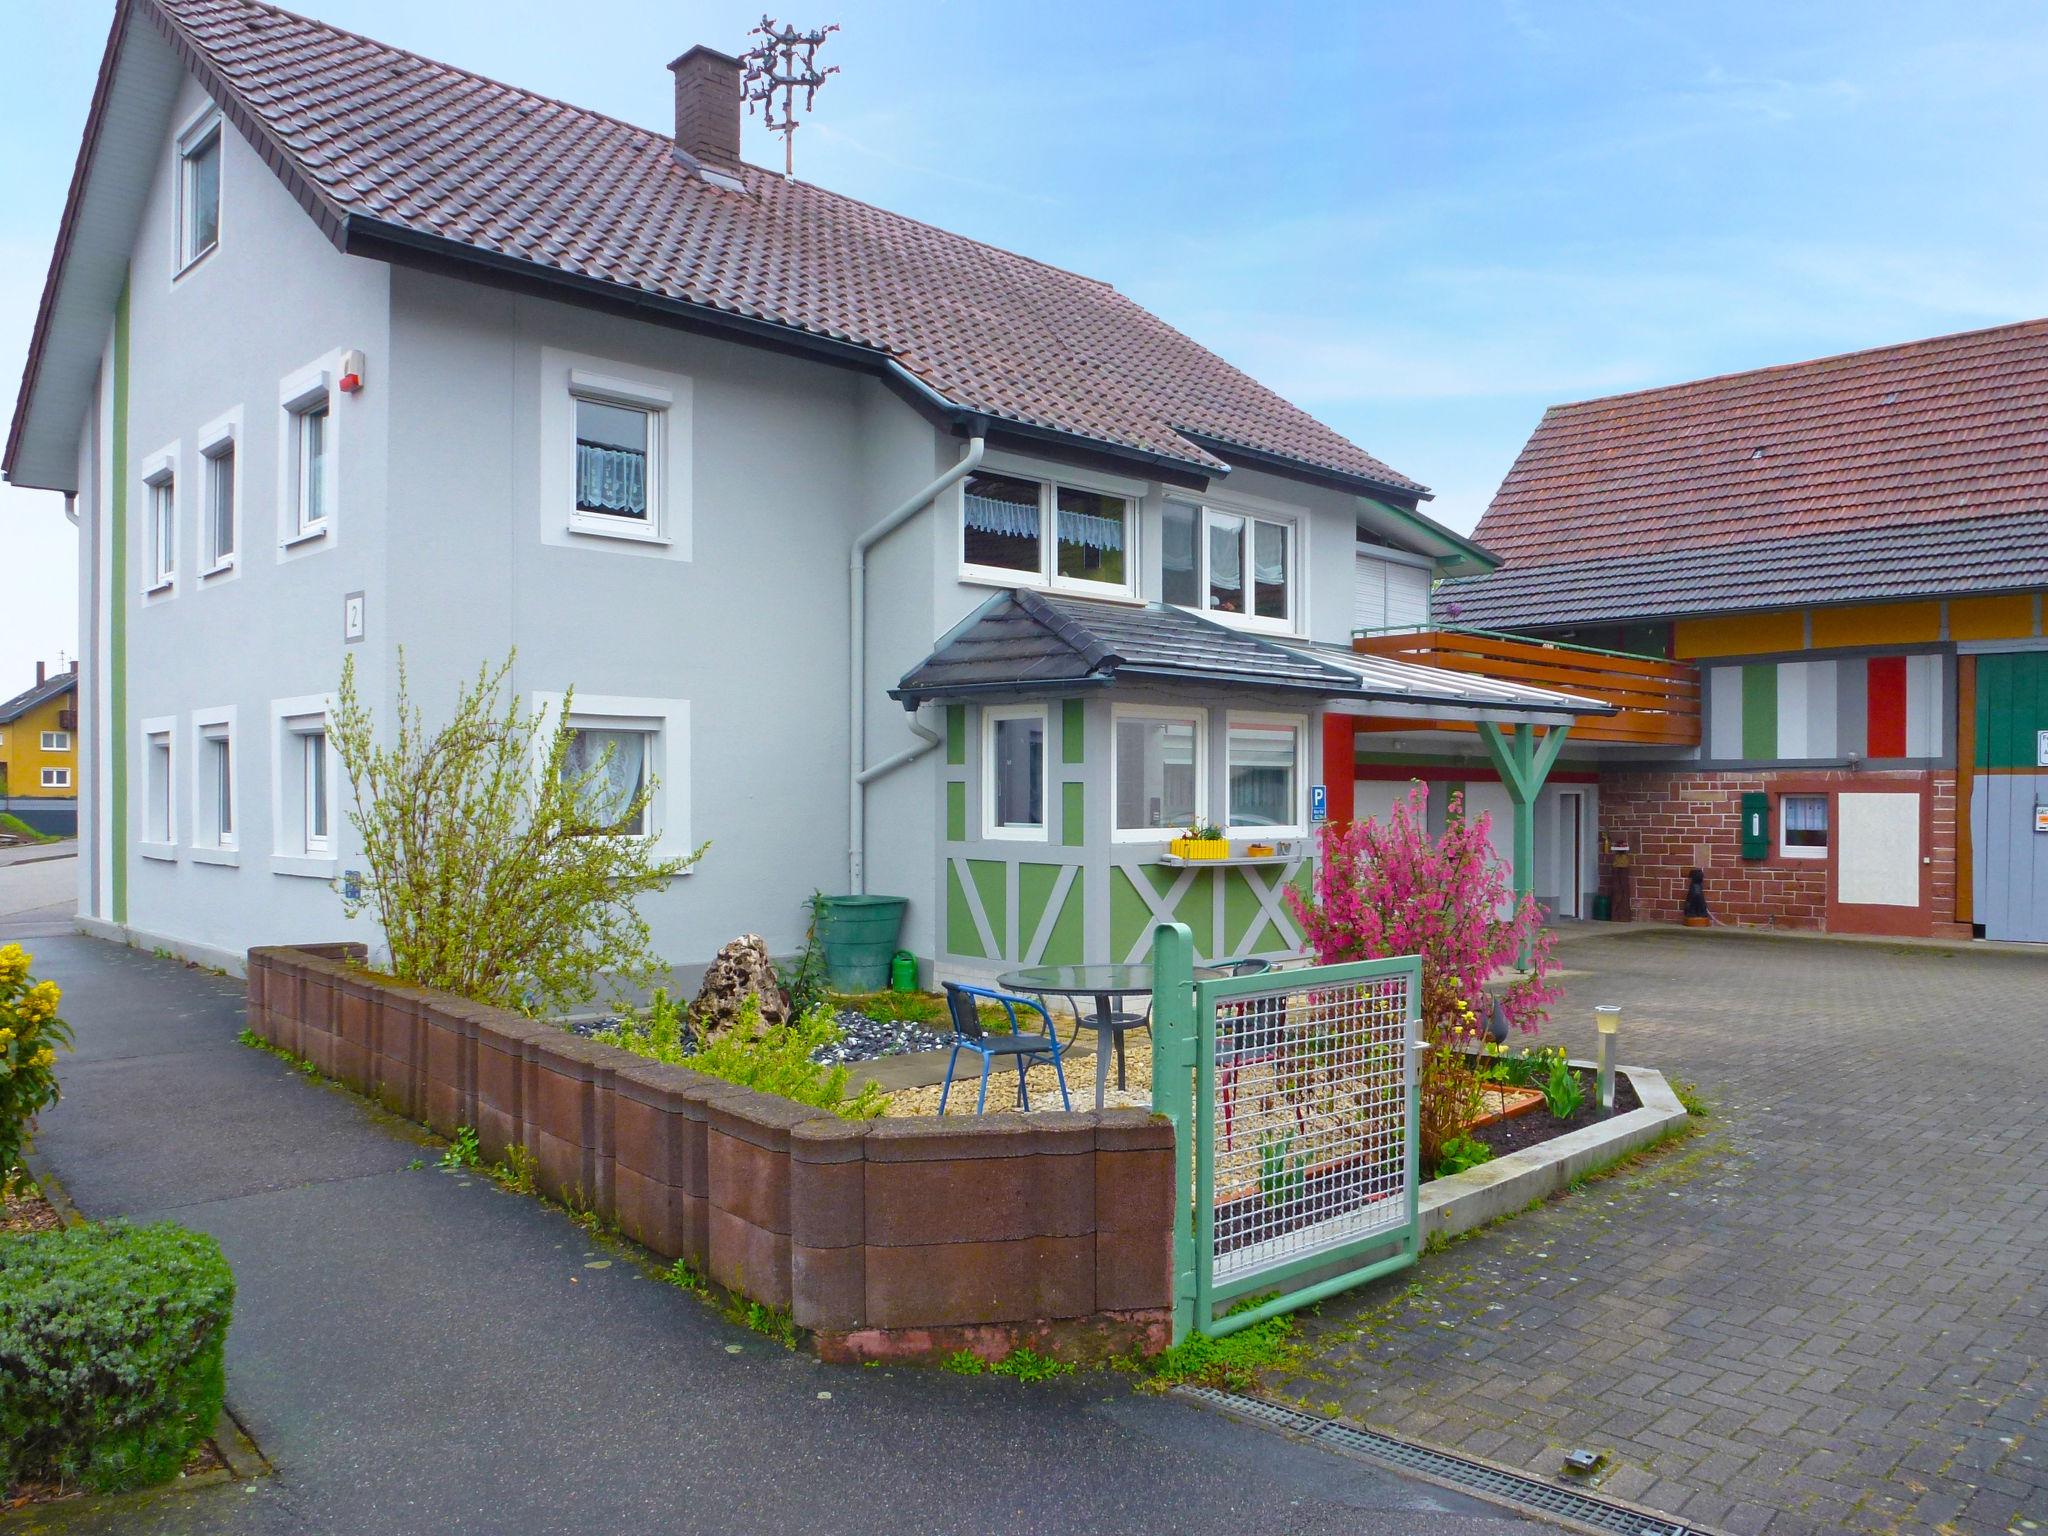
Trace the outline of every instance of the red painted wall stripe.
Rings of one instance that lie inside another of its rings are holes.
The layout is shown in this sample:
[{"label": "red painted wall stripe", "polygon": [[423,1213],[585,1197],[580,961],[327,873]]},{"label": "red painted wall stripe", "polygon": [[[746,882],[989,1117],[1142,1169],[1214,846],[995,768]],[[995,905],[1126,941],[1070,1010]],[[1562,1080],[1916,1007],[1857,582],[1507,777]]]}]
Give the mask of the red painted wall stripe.
[{"label": "red painted wall stripe", "polygon": [[1871,657],[1867,664],[1867,723],[1866,758],[1895,758],[1906,756],[1907,661],[1903,656]]},{"label": "red painted wall stripe", "polygon": [[1355,717],[1330,711],[1324,716],[1323,747],[1323,776],[1327,797],[1327,820],[1336,825],[1354,820],[1355,742],[1357,726]]}]

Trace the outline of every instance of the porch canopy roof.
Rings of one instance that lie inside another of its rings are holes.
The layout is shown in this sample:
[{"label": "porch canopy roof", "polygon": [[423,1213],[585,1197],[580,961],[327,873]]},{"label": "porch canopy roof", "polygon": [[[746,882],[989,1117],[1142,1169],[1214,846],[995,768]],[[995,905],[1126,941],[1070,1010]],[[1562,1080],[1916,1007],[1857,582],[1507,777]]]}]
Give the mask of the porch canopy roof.
[{"label": "porch canopy roof", "polygon": [[1316,698],[1339,712],[1410,718],[1566,724],[1583,715],[1612,713],[1612,706],[1593,699],[1355,652],[1339,645],[1275,639],[1236,629],[1187,610],[1157,604],[1140,606],[1010,589],[992,596],[941,639],[932,653],[906,674],[889,694],[910,709],[927,702],[1064,693],[1125,683],[1222,687]]}]

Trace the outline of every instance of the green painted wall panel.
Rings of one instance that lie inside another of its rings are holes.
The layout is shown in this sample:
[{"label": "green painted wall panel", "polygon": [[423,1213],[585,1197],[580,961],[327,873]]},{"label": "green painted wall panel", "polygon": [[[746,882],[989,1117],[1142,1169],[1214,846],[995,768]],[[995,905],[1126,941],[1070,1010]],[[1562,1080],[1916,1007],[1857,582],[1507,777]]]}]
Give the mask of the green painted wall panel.
[{"label": "green painted wall panel", "polygon": [[1018,872],[1018,952],[1015,958],[1023,963],[1061,872],[1061,865],[1039,863],[1021,863]]},{"label": "green painted wall panel", "polygon": [[1061,784],[1061,841],[1064,846],[1079,847],[1084,845],[1086,832],[1085,815],[1085,782],[1069,781]]},{"label": "green painted wall panel", "polygon": [[1062,761],[1069,765],[1079,765],[1085,761],[1084,702],[1075,698],[1062,702]]},{"label": "green painted wall panel", "polygon": [[947,915],[946,951],[956,955],[986,958],[973,917],[971,907],[961,881],[958,867],[950,858],[946,861],[947,891],[946,911]]},{"label": "green painted wall panel", "polygon": [[1262,911],[1257,893],[1253,890],[1247,871],[1243,869],[1231,869],[1221,872],[1224,883],[1224,954],[1234,954],[1250,928],[1260,919]]},{"label": "green painted wall panel", "polygon": [[1976,715],[1977,767],[1983,770],[2037,768],[2037,732],[2048,729],[2048,653],[1991,653],[1977,657]]},{"label": "green painted wall panel", "polygon": [[[1175,919],[1190,928],[1196,955],[1211,960],[1218,957],[1215,928],[1215,880],[1220,871],[1197,871],[1175,911]],[[1176,872],[1165,870],[1170,875]]]},{"label": "green painted wall panel", "polygon": [[1006,888],[1008,864],[995,860],[967,860],[967,866],[996,945],[996,954],[990,958],[1008,958],[1004,948],[1008,941]]},{"label": "green painted wall panel", "polygon": [[955,704],[946,708],[946,762],[951,766],[962,766],[965,762],[965,706]]},{"label": "green painted wall panel", "polygon": [[1742,753],[1747,759],[1774,759],[1777,755],[1778,669],[1775,663],[1744,664],[1742,671]]},{"label": "green painted wall panel", "polygon": [[1134,885],[1132,872],[1123,866],[1112,866],[1109,873],[1110,900],[1111,960],[1119,963],[1128,956],[1152,920],[1150,909]]},{"label": "green painted wall panel", "polygon": [[1077,873],[1048,937],[1040,964],[1079,964],[1085,962],[1085,900],[1084,879]]},{"label": "green painted wall panel", "polygon": [[1268,955],[1290,951],[1295,947],[1268,917],[1262,924],[1260,930],[1249,951],[1252,955]]},{"label": "green painted wall panel", "polygon": [[964,841],[966,836],[966,784],[961,781],[949,781],[946,785],[946,833],[948,840],[955,842]]}]

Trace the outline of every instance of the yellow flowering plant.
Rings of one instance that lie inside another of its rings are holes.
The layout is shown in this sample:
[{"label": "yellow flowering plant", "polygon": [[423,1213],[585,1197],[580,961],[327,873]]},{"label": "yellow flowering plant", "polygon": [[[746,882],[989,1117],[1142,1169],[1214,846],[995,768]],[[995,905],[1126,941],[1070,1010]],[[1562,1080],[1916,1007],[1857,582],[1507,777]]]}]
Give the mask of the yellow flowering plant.
[{"label": "yellow flowering plant", "polygon": [[55,982],[30,978],[31,957],[16,943],[0,946],[0,1194],[13,1190],[22,1175],[22,1146],[39,1112],[60,1098],[54,1067],[58,1048],[70,1049],[72,1039],[70,1028],[57,1014],[61,993]]}]

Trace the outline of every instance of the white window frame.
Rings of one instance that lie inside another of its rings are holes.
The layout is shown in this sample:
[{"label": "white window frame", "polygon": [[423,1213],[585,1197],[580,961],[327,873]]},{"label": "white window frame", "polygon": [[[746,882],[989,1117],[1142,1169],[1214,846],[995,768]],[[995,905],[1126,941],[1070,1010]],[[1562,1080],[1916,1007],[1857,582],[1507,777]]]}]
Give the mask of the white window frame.
[{"label": "white window frame", "polygon": [[[239,864],[240,786],[243,770],[236,730],[236,710],[232,705],[192,711],[190,719],[192,743],[191,856],[195,862],[231,865]],[[209,760],[214,743],[225,743],[227,776],[225,791],[228,813],[224,828],[219,813],[222,790],[210,775]]]},{"label": "white window frame", "polygon": [[[143,718],[139,723],[140,764],[137,779],[144,791],[138,800],[140,823],[136,830],[136,851],[140,857],[171,862],[178,858],[177,837],[178,772],[177,767],[177,720],[173,716]],[[160,804],[164,815],[163,838],[153,837],[152,815]],[[156,780],[159,760],[164,779],[160,794]],[[160,744],[164,753],[160,761],[156,755]]]},{"label": "white window frame", "polygon": [[[686,374],[550,347],[542,347],[530,378],[539,428],[531,505],[542,544],[643,558],[688,561],[692,556],[692,496],[694,456],[692,433],[692,379]],[[650,515],[645,526],[633,526],[633,520],[576,511],[575,400],[579,396],[658,413],[650,435]]]},{"label": "white window frame", "polygon": [[[572,533],[657,544],[666,542],[667,421],[675,399],[671,390],[574,367],[569,371],[568,452],[571,466],[568,503],[568,527]],[[585,511],[575,505],[575,405],[581,400],[645,413],[647,420],[647,516],[643,521],[615,514]]]},{"label": "white window frame", "polygon": [[40,771],[41,788],[71,788],[71,770],[67,767],[55,767],[45,766]]},{"label": "white window frame", "polygon": [[[1781,857],[1797,859],[1824,860],[1833,852],[1834,825],[1832,797],[1825,792],[1805,791],[1786,791],[1778,795],[1779,851]],[[1785,803],[1792,800],[1819,800],[1825,809],[1827,826],[1827,842],[1819,847],[1789,844],[1787,837],[1790,829]]]},{"label": "white window frame", "polygon": [[[1050,818],[1051,739],[1048,706],[1040,705],[984,705],[981,711],[981,829],[984,840],[1045,843],[1049,840]],[[1036,827],[998,825],[996,821],[995,746],[996,727],[1001,720],[1036,719],[1041,729],[1040,795],[1041,821]]]},{"label": "white window frame", "polygon": [[[330,880],[339,872],[338,835],[340,766],[331,735],[332,694],[320,694],[271,701],[271,754],[272,852],[269,863],[272,874]],[[325,737],[326,837],[318,840],[311,837],[306,791],[306,737],[316,732]]]},{"label": "white window frame", "polygon": [[[1265,841],[1307,837],[1308,716],[1277,712],[1229,710],[1226,715],[1223,737],[1223,825],[1226,836]],[[1230,819],[1230,728],[1237,725],[1294,728],[1296,743],[1294,781],[1295,819],[1286,826],[1240,825]]]},{"label": "white window frame", "polygon": [[1117,825],[1119,763],[1120,759],[1118,723],[1126,719],[1159,719],[1194,722],[1194,761],[1195,767],[1194,820],[1207,820],[1209,812],[1209,759],[1208,710],[1200,706],[1114,704],[1111,711],[1110,754],[1110,823],[1112,843],[1165,843],[1184,833],[1185,827],[1123,829]]},{"label": "white window frame", "polygon": [[[220,248],[224,232],[226,192],[226,139],[221,111],[210,103],[177,135],[173,167],[173,282],[187,274]],[[216,224],[214,240],[203,248],[191,249],[190,239],[192,158],[210,139],[217,143],[215,203]]]},{"label": "white window frame", "polygon": [[[1170,493],[1164,500],[1196,508],[1199,514],[1196,535],[1197,606],[1175,605],[1227,626],[1277,635],[1303,636],[1309,633],[1304,576],[1307,565],[1304,542],[1309,519],[1297,509],[1286,509],[1249,499],[1200,497]],[[1248,613],[1234,614],[1208,607],[1210,588],[1209,553],[1209,528],[1211,516],[1229,516],[1247,521],[1243,542],[1248,556],[1242,562],[1247,581],[1247,601],[1252,601],[1252,567],[1247,553],[1252,542],[1249,523],[1259,521],[1286,526],[1289,532],[1287,585],[1289,612],[1286,620],[1274,620]]]},{"label": "white window frame", "polygon": [[[278,479],[279,557],[280,561],[333,545],[336,535],[341,438],[339,400],[331,368],[324,363],[302,370],[281,382],[279,400]],[[308,500],[302,465],[303,418],[311,408],[325,405],[321,518],[308,521],[304,516]]]},{"label": "white window frame", "polygon": [[[657,783],[647,811],[650,834],[627,834],[648,840],[650,854],[657,859],[682,858],[693,850],[692,835],[690,703],[686,700],[576,693],[567,717],[572,728],[646,732],[653,736],[648,771]],[[536,738],[535,774],[544,770],[555,724],[560,719],[565,696],[561,691],[533,691],[529,706],[541,719]]]},{"label": "white window frame", "polygon": [[[966,476],[961,480],[954,502],[954,552],[960,579],[973,584],[1046,590],[1113,601],[1135,602],[1140,599],[1143,487],[1106,477],[1064,472],[1055,474],[997,459],[981,463],[976,471],[1035,483],[1039,494],[1039,566],[1035,572],[971,563],[966,554]],[[1126,578],[1120,585],[1057,575],[1057,499],[1060,489],[1118,498],[1125,502]]]},{"label": "white window frame", "polygon": [[[244,474],[243,413],[239,407],[203,427],[198,437],[199,509],[197,547],[205,563],[198,572],[200,583],[213,584],[238,572],[243,541]],[[229,494],[231,498],[230,521],[233,546],[224,556],[216,547],[213,499],[219,462],[224,452],[230,456]]]},{"label": "white window frame", "polygon": [[[144,515],[140,520],[142,591],[145,598],[160,600],[176,593],[179,537],[182,443],[172,443],[143,460],[141,480]],[[170,521],[165,531],[158,520],[158,496],[168,491]],[[164,546],[162,535],[166,530],[169,535],[168,547]]]},{"label": "white window frame", "polygon": [[71,733],[64,730],[51,730],[40,732],[40,750],[46,752],[69,752],[72,746]]}]

